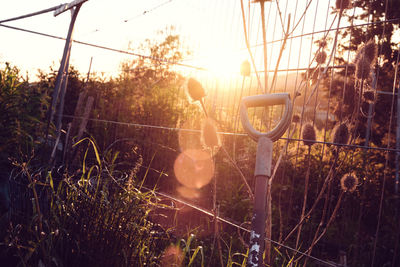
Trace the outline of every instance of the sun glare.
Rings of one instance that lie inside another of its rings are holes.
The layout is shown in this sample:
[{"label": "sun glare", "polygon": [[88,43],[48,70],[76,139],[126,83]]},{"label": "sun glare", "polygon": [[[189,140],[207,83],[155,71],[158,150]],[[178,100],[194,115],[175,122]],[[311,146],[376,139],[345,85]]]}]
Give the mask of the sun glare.
[{"label": "sun glare", "polygon": [[208,51],[207,55],[198,60],[196,60],[196,64],[198,64],[202,66],[209,71],[211,75],[215,76],[217,78],[228,78],[240,76],[240,67],[242,62],[247,59],[246,54],[244,53],[238,53],[237,50],[235,52],[227,51]]}]

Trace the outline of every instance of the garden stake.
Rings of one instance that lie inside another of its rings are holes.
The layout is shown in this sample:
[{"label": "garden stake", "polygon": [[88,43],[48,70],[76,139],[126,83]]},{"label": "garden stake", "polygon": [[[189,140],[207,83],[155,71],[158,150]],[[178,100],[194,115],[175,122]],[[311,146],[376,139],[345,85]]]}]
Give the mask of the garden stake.
[{"label": "garden stake", "polygon": [[[266,211],[267,191],[271,174],[272,153],[273,143],[281,137],[287,129],[291,121],[292,107],[289,95],[288,93],[277,93],[275,94],[268,94],[246,97],[242,99],[240,110],[240,116],[243,127],[251,138],[257,142],[257,147],[255,169],[255,193],[254,208],[252,220],[252,228],[250,234],[250,240],[247,266],[263,266],[263,256],[265,245],[265,233]],[[248,107],[266,107],[270,105],[281,105],[285,105],[285,110],[281,119],[277,126],[269,132],[265,133],[261,133],[253,128],[249,120],[247,110]]]}]

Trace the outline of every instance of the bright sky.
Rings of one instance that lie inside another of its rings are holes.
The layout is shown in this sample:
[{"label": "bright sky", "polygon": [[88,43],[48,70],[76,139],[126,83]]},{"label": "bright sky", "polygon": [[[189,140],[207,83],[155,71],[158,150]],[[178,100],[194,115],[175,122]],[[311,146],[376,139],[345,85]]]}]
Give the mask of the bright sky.
[{"label": "bright sky", "polygon": [[[245,46],[240,1],[226,0],[148,0],[144,1],[120,0],[90,0],[83,4],[77,19],[73,38],[77,40],[123,50],[127,50],[130,42],[132,48],[138,47],[147,38],[152,39],[157,31],[171,25],[176,26],[176,31],[181,37],[185,46],[193,52],[192,59],[183,63],[208,68],[214,75],[226,75],[226,73],[239,73],[240,63],[245,59],[249,59]],[[57,70],[63,51],[64,41],[0,27],[0,63],[9,62],[32,75],[39,69],[48,70],[52,64]],[[113,75],[117,73],[122,60],[134,57],[74,43],[72,49],[71,62],[82,74],[87,72],[91,56],[93,58],[92,71]],[[58,36],[66,37],[70,19],[70,11],[54,17],[52,12],[45,14],[4,24]],[[322,30],[329,27],[332,18],[329,14],[335,1],[314,0],[310,6],[305,17],[297,27],[294,35]],[[322,34],[289,40],[280,67],[304,67],[317,48],[311,46],[313,40],[320,38]],[[58,5],[63,2],[55,0],[12,0],[0,8],[0,20],[22,15]],[[249,1],[244,0],[246,18],[250,34],[250,42],[252,46],[259,44],[253,50],[259,70],[262,70],[262,40],[259,4],[251,4],[249,9]],[[275,3],[266,3],[267,29],[267,41],[276,40],[282,38],[282,29]],[[280,6],[285,20],[291,12],[291,23],[297,22],[303,11],[308,0],[280,0]],[[270,70],[274,66],[279,52],[280,42],[268,45]],[[186,69],[189,73],[193,73],[193,69]],[[204,75],[195,70],[197,76]]]}]

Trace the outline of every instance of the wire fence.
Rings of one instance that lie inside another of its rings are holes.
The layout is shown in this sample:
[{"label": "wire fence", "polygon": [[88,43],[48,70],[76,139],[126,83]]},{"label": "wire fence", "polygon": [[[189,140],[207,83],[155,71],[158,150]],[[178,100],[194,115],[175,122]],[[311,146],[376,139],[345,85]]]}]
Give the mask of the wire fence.
[{"label": "wire fence", "polygon": [[[207,93],[205,104],[211,115],[217,122],[226,147],[241,168],[241,156],[251,162],[251,148],[245,152],[244,146],[252,146],[239,122],[238,113],[241,98],[266,92],[289,92],[294,104],[293,121],[287,132],[276,145],[275,159],[281,156],[294,165],[293,169],[279,167],[279,188],[275,188],[277,203],[273,204],[279,212],[279,223],[294,226],[292,231],[276,227],[277,232],[275,244],[329,266],[335,265],[311,255],[313,248],[332,224],[335,217],[341,217],[341,222],[347,222],[352,217],[358,218],[352,233],[357,236],[338,249],[349,251],[352,244],[359,250],[349,252],[353,258],[368,257],[372,263],[398,263],[397,241],[387,236],[393,231],[398,237],[399,227],[396,223],[398,216],[399,155],[400,151],[399,49],[394,32],[398,31],[400,18],[387,15],[394,2],[382,1],[377,16],[369,15],[361,20],[357,12],[374,13],[376,1],[354,1],[354,5],[344,11],[335,7],[337,1],[304,0],[288,1],[265,2],[266,49],[264,50],[263,34],[259,4],[248,1],[223,1],[210,4],[197,2],[184,4],[179,1],[165,1],[143,13],[150,16],[152,11],[167,8],[185,7],[180,12],[196,12],[197,25],[188,31],[183,24],[176,27],[183,41],[183,47],[189,47],[193,52],[191,57],[178,63],[144,54],[112,48],[102,45],[74,40],[77,44],[173,65],[185,77],[194,77],[201,81]],[[181,132],[191,133],[200,138],[201,132],[200,126],[171,125],[169,118],[149,116],[143,119],[144,123],[103,118],[90,118],[92,130],[104,124],[114,125],[116,133],[110,143],[130,137],[132,128],[140,133],[134,137],[144,141],[149,136],[156,141],[143,152],[144,166],[153,166],[156,159],[158,171],[173,172],[173,161],[182,149],[176,140]],[[311,212],[321,198],[325,198],[324,204],[317,204],[322,214],[316,213],[315,237],[308,237],[307,249],[304,253],[299,250],[299,233],[296,241],[289,235],[303,224],[306,208]],[[341,198],[332,182],[338,174],[356,173],[359,178],[357,193],[360,202],[354,205],[354,197]],[[357,77],[359,68],[356,57],[362,46],[372,39],[377,44],[378,56],[368,76]],[[251,114],[252,123],[259,131],[269,131],[276,125],[282,114],[282,108],[275,107],[267,110],[254,110]],[[236,63],[239,71],[241,59],[250,59],[250,54],[253,58],[251,75],[243,76],[229,68]],[[62,37],[12,26],[0,24],[2,27],[62,40]],[[211,216],[215,215],[210,211],[165,193],[159,193]],[[370,254],[362,251],[364,224],[376,230],[366,235],[371,239],[364,249],[370,249]],[[298,178],[299,173],[309,178],[311,171],[319,179],[314,186]],[[347,125],[348,137],[345,141],[335,136],[340,125]],[[318,248],[320,257],[324,257],[324,249],[329,248],[329,238]],[[307,124],[312,126],[315,136],[308,139],[304,129]],[[343,232],[337,235],[343,240],[348,240],[344,226],[339,224],[335,226]],[[313,189],[315,205],[307,203],[307,191]],[[304,194],[304,200],[295,197],[295,189],[298,184]],[[219,218],[223,222],[245,231],[249,231],[227,219]],[[341,202],[352,209],[336,213]],[[186,107],[188,103],[171,99],[176,106]],[[284,205],[288,205],[291,214],[282,215]],[[182,115],[181,122],[194,120],[188,115]],[[168,150],[170,154],[166,160],[164,153],[159,153],[160,148]],[[368,194],[378,197],[378,202],[369,201]],[[377,257],[388,246],[392,252]],[[79,116],[64,115],[68,119],[83,119]],[[216,159],[216,164],[224,165],[224,159]],[[388,201],[394,200],[394,205],[384,205]],[[375,203],[372,211],[368,210],[370,203]],[[246,37],[250,47],[244,48]],[[394,212],[394,221],[387,217]],[[286,245],[290,240],[296,248]],[[391,241],[384,245],[380,239]],[[373,211],[377,213],[372,222]],[[366,92],[373,96],[367,99]],[[284,187],[292,188],[288,193]],[[306,149],[305,143],[312,144]]]}]

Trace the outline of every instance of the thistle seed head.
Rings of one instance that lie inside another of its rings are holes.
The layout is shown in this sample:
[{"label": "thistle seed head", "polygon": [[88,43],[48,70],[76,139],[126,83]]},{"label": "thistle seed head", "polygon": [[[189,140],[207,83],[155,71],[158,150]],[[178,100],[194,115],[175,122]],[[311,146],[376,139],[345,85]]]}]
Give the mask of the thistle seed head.
[{"label": "thistle seed head", "polygon": [[367,90],[363,92],[363,100],[367,102],[368,103],[373,103],[375,100],[375,92],[372,90]]},{"label": "thistle seed head", "polygon": [[327,42],[324,38],[324,40],[319,40],[315,42],[319,45],[319,47],[324,48],[327,46]]},{"label": "thistle seed head", "polygon": [[215,126],[215,122],[211,119],[206,119],[203,124],[201,135],[201,139],[204,147],[211,149],[218,148],[220,147],[221,143],[219,136],[217,132],[217,127]]},{"label": "thistle seed head", "polygon": [[366,57],[362,56],[358,59],[358,60],[356,64],[356,78],[360,80],[362,80],[366,79],[370,77],[371,67],[371,63]]},{"label": "thistle seed head", "polygon": [[299,123],[300,121],[300,116],[296,114],[294,116],[293,114],[292,121],[294,123]]},{"label": "thistle seed head", "polygon": [[356,69],[356,75],[357,79],[364,79],[369,78],[372,65],[375,63],[377,56],[378,51],[377,50],[377,46],[373,40],[372,39],[358,49],[355,59]]},{"label": "thistle seed head", "polygon": [[340,181],[341,187],[342,190],[346,192],[354,192],[358,184],[358,179],[356,175],[354,174],[345,174],[341,179]]},{"label": "thistle seed head", "polygon": [[303,141],[304,145],[311,146],[313,145],[316,140],[316,132],[314,126],[310,123],[308,123],[303,126],[303,132],[302,136],[304,140]]},{"label": "thistle seed head", "polygon": [[327,55],[325,51],[321,51],[319,52],[318,52],[315,58],[315,59],[318,64],[322,64],[326,61]]},{"label": "thistle seed head", "polygon": [[373,64],[375,61],[377,57],[378,52],[378,48],[373,39],[371,39],[365,44],[363,48],[364,52],[364,54],[365,58],[371,62]]},{"label": "thistle seed head", "polygon": [[196,101],[200,101],[205,95],[205,91],[201,84],[196,80],[192,78],[189,78],[187,86],[187,92],[189,96],[192,100],[193,102]]},{"label": "thistle seed head", "polygon": [[339,144],[347,144],[349,137],[349,131],[348,127],[346,123],[341,123],[341,124],[335,127],[333,131],[333,142]]}]

